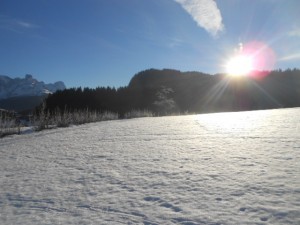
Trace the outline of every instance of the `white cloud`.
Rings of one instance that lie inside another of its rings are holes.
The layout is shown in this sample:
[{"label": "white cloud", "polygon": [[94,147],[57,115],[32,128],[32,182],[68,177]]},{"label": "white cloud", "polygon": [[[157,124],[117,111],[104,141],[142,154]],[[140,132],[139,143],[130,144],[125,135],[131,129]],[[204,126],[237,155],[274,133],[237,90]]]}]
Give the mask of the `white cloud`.
[{"label": "white cloud", "polygon": [[191,15],[193,19],[197,22],[198,26],[202,27],[214,37],[217,37],[219,33],[220,32],[224,30],[224,26],[222,22],[222,18],[221,13],[215,1],[213,0],[174,0],[178,3]]},{"label": "white cloud", "polygon": [[296,28],[292,30],[288,33],[288,36],[293,37],[300,37],[300,28]]}]

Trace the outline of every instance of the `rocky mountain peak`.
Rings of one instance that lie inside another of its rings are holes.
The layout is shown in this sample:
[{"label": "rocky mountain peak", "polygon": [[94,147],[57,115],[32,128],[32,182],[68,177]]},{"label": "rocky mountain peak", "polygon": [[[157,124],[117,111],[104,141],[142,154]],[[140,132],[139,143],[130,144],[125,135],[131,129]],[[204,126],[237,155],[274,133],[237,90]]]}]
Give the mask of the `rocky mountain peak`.
[{"label": "rocky mountain peak", "polygon": [[31,74],[26,74],[24,78],[11,78],[7,76],[1,76],[0,74],[0,99],[5,99],[13,97],[30,96],[42,96],[44,95],[53,93],[59,90],[63,90],[66,88],[65,84],[61,81],[59,81],[54,83],[46,84],[44,82],[36,80]]}]

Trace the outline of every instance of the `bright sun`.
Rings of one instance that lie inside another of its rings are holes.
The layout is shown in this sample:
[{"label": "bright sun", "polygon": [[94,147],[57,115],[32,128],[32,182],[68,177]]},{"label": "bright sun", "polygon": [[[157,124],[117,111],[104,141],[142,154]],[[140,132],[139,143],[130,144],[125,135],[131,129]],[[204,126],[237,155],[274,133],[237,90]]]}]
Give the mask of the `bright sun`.
[{"label": "bright sun", "polygon": [[250,73],[253,68],[253,64],[252,59],[250,56],[244,55],[237,55],[230,59],[225,66],[226,68],[227,73],[232,76],[244,76]]}]

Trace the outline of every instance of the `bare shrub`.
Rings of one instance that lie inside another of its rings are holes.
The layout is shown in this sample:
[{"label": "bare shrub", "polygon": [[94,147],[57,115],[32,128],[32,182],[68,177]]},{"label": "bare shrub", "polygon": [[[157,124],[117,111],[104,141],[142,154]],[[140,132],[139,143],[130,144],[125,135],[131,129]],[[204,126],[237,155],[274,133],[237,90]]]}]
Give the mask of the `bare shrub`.
[{"label": "bare shrub", "polygon": [[20,134],[20,125],[17,121],[15,117],[7,114],[6,112],[0,111],[0,138],[8,135],[15,134]]},{"label": "bare shrub", "polygon": [[33,126],[36,131],[40,131],[45,129],[49,129],[50,121],[50,113],[45,111],[46,105],[47,104],[43,103],[40,110],[38,112],[37,111],[33,117],[32,122],[32,124]]},{"label": "bare shrub", "polygon": [[124,118],[128,119],[131,118],[149,117],[153,117],[154,115],[151,111],[147,110],[132,110],[132,111],[125,113]]},{"label": "bare shrub", "polygon": [[65,109],[64,111],[57,109],[51,117],[51,124],[58,127],[69,127],[72,122],[72,116],[70,112]]},{"label": "bare shrub", "polygon": [[98,115],[99,121],[116,120],[119,119],[119,115],[116,113],[106,111],[102,113],[101,113]]},{"label": "bare shrub", "polygon": [[83,110],[79,110],[69,111],[66,107],[62,110],[58,108],[53,112],[45,111],[46,107],[44,103],[40,109],[33,118],[32,123],[36,131],[40,131],[46,129],[57,127],[67,127],[71,125],[78,125],[82,124],[95,122],[109,120],[115,120],[119,118],[118,114],[111,112],[106,112],[106,111],[101,113],[87,109]]}]

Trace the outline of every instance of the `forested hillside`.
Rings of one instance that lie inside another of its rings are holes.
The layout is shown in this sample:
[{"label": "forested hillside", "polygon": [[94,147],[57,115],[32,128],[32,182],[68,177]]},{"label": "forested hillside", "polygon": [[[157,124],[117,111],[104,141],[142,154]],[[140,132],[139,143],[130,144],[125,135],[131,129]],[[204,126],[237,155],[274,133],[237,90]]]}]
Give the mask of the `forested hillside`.
[{"label": "forested hillside", "polygon": [[70,111],[76,110],[87,109],[98,111],[110,111],[118,113],[122,116],[127,112],[134,110],[147,110],[151,111],[157,115],[163,115],[175,113],[182,113],[191,112],[195,113],[225,111],[233,111],[289,107],[296,107],[300,106],[300,70],[296,69],[283,71],[279,70],[270,72],[254,72],[251,75],[243,77],[232,77],[223,74],[211,75],[198,72],[182,72],[175,70],[166,69],[162,70],[150,69],[136,74],[130,81],[128,86],[119,88],[103,87],[99,87],[95,89],[85,88],[72,88],[57,92],[49,96],[46,100],[47,109],[53,111],[58,108],[62,110],[67,109]]}]

